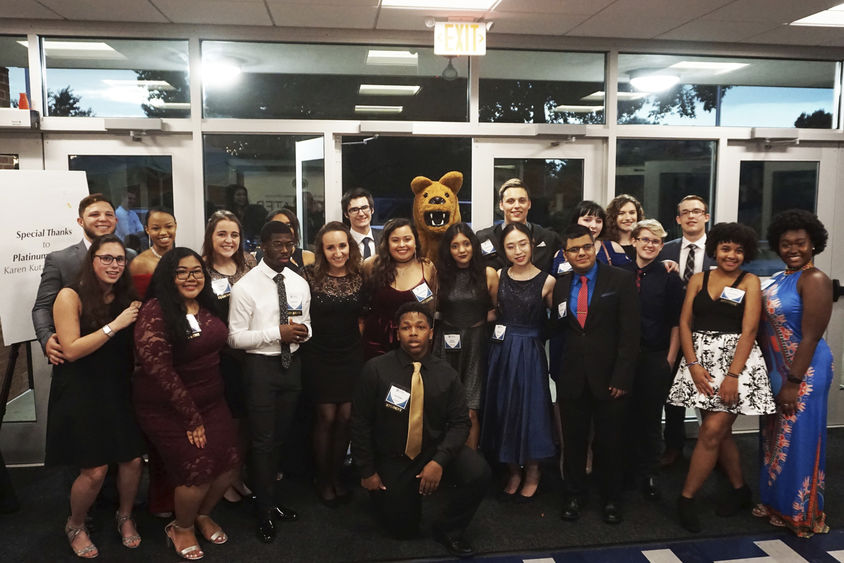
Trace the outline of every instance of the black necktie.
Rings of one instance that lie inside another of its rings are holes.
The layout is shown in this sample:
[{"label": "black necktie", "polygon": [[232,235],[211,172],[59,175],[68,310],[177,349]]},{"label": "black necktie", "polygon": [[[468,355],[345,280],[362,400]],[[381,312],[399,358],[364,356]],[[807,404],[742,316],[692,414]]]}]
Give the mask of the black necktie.
[{"label": "black necktie", "polygon": [[[288,306],[284,281],[284,276],[279,273],[274,277],[277,287],[279,310],[280,325],[288,324]],[[282,367],[286,369],[290,367],[292,356],[289,344],[284,342],[280,342],[281,350],[280,358]]]},{"label": "black necktie", "polygon": [[372,253],[370,247],[370,243],[373,239],[367,236],[362,239],[362,242],[364,246],[363,251],[363,258],[365,259],[370,257]]},{"label": "black necktie", "polygon": [[684,284],[687,284],[694,273],[695,267],[695,254],[696,244],[688,244],[688,253],[684,270],[683,276],[683,280]]}]

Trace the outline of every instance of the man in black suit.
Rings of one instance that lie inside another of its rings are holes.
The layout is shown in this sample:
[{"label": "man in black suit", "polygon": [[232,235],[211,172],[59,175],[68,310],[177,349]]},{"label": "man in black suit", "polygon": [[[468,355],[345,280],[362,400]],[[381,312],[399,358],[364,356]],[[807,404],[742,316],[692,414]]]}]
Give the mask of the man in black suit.
[{"label": "man in black suit", "polygon": [[[710,218],[707,202],[698,195],[687,195],[677,205],[676,223],[681,227],[682,237],[666,242],[657,260],[673,260],[679,264],[678,275],[682,278],[684,291],[687,284],[692,275],[715,266],[715,261],[705,253],[706,233],[706,225]],[[682,451],[685,440],[685,408],[672,405],[665,405],[665,428],[664,433],[665,451],[660,459],[660,466],[668,467],[683,457]]]},{"label": "man in black suit", "polygon": [[486,265],[497,270],[508,265],[503,249],[500,245],[501,230],[508,224],[518,222],[525,224],[530,229],[534,246],[532,263],[544,272],[549,273],[553,262],[553,257],[561,244],[560,237],[553,231],[527,221],[528,213],[531,207],[531,200],[526,186],[520,179],[514,178],[506,181],[498,190],[499,208],[504,213],[504,223],[483,229],[477,233],[480,243],[481,250]]},{"label": "man in black suit", "polygon": [[620,523],[622,519],[618,503],[621,494],[626,451],[623,442],[628,396],[632,386],[640,339],[640,312],[634,277],[630,272],[596,262],[597,251],[591,232],[586,226],[572,225],[564,232],[566,257],[573,270],[557,279],[554,291],[552,312],[563,335],[564,341],[558,371],[555,376],[563,426],[565,494],[561,517],[565,520],[578,520],[585,499],[586,489],[586,461],[590,426],[594,425],[594,468],[600,489],[604,521],[611,524]]},{"label": "man in black suit", "polygon": [[359,246],[363,260],[375,254],[381,235],[381,231],[373,231],[370,226],[374,212],[374,199],[370,192],[362,188],[356,188],[342,194],[341,203],[344,217],[348,220],[352,237]]}]

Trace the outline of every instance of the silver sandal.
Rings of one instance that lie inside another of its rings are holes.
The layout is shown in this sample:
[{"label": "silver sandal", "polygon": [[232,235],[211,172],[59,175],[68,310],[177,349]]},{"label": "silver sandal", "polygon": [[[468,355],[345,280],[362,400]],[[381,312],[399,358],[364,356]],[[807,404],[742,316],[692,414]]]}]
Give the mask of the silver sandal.
[{"label": "silver sandal", "polygon": [[136,533],[132,535],[124,536],[122,532],[122,527],[125,522],[131,521],[137,531],[137,525],[131,514],[121,515],[118,510],[115,514],[116,525],[118,534],[121,538],[122,543],[126,548],[133,549],[138,548],[141,542],[141,536]]},{"label": "silver sandal", "polygon": [[88,536],[90,542],[90,536],[86,527],[87,526],[76,527],[72,527],[68,518],[64,531],[72,550],[77,557],[84,559],[91,559],[96,558],[99,554],[97,547],[93,543],[78,550],[73,547],[73,542],[82,531]]}]

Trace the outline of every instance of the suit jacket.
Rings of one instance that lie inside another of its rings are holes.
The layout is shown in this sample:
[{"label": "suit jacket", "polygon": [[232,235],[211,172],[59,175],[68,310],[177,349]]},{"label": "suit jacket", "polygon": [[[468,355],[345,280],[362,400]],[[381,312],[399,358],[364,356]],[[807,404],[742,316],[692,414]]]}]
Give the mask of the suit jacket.
[{"label": "suit jacket", "polygon": [[[532,223],[527,224],[531,229],[535,245],[532,256],[532,263],[545,273],[550,273],[553,261],[554,254],[562,247],[560,236],[555,232]],[[504,227],[503,223],[478,231],[477,235],[482,246],[482,252],[486,266],[492,267],[497,270],[509,265],[504,250],[500,246],[500,240],[501,232]],[[484,241],[490,241],[493,249],[489,252],[484,252],[484,245],[489,245]]]},{"label": "suit jacket", "polygon": [[[685,264],[679,264],[682,243],[682,237],[666,242],[658,257],[658,260],[672,260],[678,263],[679,267],[677,274],[682,278]],[[704,252],[703,269],[706,270],[710,269],[716,265],[715,261]]]},{"label": "suit jacket", "polygon": [[[640,344],[640,311],[633,273],[611,266],[599,263],[596,280],[584,328],[580,326],[575,315],[576,304],[570,302],[571,285],[574,273],[570,272],[558,278],[554,289],[552,313],[557,320],[557,329],[563,333],[564,340],[558,369],[555,378],[558,396],[569,399],[576,399],[581,397],[587,384],[595,399],[609,399],[609,386],[627,391],[631,390]],[[558,310],[561,303],[565,303],[566,315],[559,319]]]}]

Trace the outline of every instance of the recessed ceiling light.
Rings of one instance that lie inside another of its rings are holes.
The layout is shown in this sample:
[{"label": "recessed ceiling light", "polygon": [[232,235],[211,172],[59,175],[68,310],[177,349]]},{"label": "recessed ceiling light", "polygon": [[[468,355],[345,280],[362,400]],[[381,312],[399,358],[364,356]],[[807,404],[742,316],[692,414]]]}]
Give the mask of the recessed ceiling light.
[{"label": "recessed ceiling light", "polygon": [[605,106],[577,105],[559,105],[554,108],[552,112],[559,113],[567,112],[574,113],[589,113],[603,110]]},{"label": "recessed ceiling light", "polygon": [[831,8],[811,15],[793,22],[789,25],[802,26],[837,27],[844,27],[844,4],[840,4]]},{"label": "recessed ceiling light", "polygon": [[641,92],[654,93],[665,91],[679,83],[680,77],[676,74],[658,70],[640,70],[638,71],[632,71],[629,73],[631,85]]},{"label": "recessed ceiling light", "polygon": [[[647,94],[639,92],[629,92],[617,91],[617,99],[620,101],[631,101],[641,99],[647,96]],[[589,95],[581,98],[582,101],[603,101],[605,97],[605,91],[596,91]]]},{"label": "recessed ceiling light", "polygon": [[476,11],[486,11],[494,9],[501,0],[382,0],[381,5],[387,8],[403,8],[426,9]]},{"label": "recessed ceiling light", "polygon": [[670,68],[681,70],[705,70],[712,71],[712,74],[717,75],[724,74],[748,66],[748,63],[734,63],[726,62],[704,61],[683,61],[670,65]]},{"label": "recessed ceiling light", "polygon": [[361,84],[359,88],[359,95],[372,95],[395,96],[411,96],[415,95],[421,90],[421,86],[417,85],[392,85],[370,84]]},{"label": "recessed ceiling light", "polygon": [[407,66],[418,66],[418,53],[414,53],[406,50],[369,50],[367,54],[366,61],[367,65]]},{"label": "recessed ceiling light", "polygon": [[[126,59],[126,57],[104,42],[100,41],[65,41],[43,40],[43,47],[47,56],[59,58],[77,58],[82,59],[86,58],[90,59],[94,58],[115,59]],[[27,41],[18,41],[18,43],[24,46],[28,46]]]},{"label": "recessed ceiling light", "polygon": [[403,106],[370,105],[355,105],[354,113],[383,114],[397,114],[403,112]]}]

